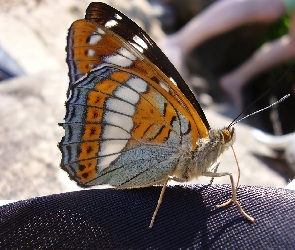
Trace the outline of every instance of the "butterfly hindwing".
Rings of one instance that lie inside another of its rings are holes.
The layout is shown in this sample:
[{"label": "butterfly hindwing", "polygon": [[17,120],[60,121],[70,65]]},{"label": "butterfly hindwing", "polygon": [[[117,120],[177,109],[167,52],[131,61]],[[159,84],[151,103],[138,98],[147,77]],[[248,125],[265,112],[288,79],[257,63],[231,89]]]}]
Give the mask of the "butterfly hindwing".
[{"label": "butterfly hindwing", "polygon": [[[67,133],[60,144],[63,154],[63,166],[80,185],[90,185],[108,183],[115,186],[130,185],[139,185],[137,178],[146,180],[141,182],[141,186],[159,182],[170,173],[177,162],[177,145],[184,143],[190,145],[192,138],[190,123],[183,115],[172,106],[158,90],[153,87],[152,82],[145,81],[136,75],[107,66],[101,69],[90,72],[88,76],[77,82],[67,103],[67,114],[63,126]],[[123,80],[118,78],[118,74],[122,76]],[[119,178],[120,182],[115,180]]]}]

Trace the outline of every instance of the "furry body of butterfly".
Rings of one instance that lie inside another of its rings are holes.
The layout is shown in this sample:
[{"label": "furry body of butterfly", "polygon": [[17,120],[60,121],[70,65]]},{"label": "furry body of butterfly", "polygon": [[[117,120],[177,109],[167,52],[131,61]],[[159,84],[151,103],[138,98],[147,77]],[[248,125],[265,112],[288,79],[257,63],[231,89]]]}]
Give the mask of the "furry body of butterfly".
[{"label": "furry body of butterfly", "polygon": [[85,19],[75,21],[69,29],[67,51],[67,59],[70,81],[65,120],[61,125],[65,130],[65,135],[59,144],[62,155],[61,166],[78,185],[85,187],[96,185],[108,184],[120,189],[145,187],[157,184],[164,184],[149,227],[152,227],[163,197],[167,183],[170,179],[183,182],[200,176],[219,177],[228,175],[231,179],[232,193],[232,198],[221,206],[234,202],[245,217],[253,222],[255,220],[244,212],[237,200],[236,189],[231,173],[218,173],[217,168],[211,169],[212,164],[216,162],[221,153],[234,143],[235,133],[234,128],[226,128],[219,130],[212,130],[201,107],[194,95],[174,67],[148,35],[132,21],[120,12],[104,3],[91,3],[87,9]]},{"label": "furry body of butterfly", "polygon": [[207,176],[208,173],[211,167],[218,159],[221,154],[231,146],[232,146],[235,140],[235,133],[234,128],[230,131],[226,129],[218,130],[213,129],[209,131],[209,138],[200,138],[197,143],[198,146],[196,151],[190,151],[189,149],[185,148],[180,149],[179,156],[179,162],[172,174],[172,176],[189,181],[200,176]]}]

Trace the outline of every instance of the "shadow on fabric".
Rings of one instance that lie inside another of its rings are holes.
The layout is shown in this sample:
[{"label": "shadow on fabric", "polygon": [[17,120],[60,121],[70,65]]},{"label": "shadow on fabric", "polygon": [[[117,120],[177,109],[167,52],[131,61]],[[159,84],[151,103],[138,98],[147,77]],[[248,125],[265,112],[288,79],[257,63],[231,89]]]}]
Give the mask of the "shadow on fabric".
[{"label": "shadow on fabric", "polygon": [[0,248],[14,249],[23,247],[32,248],[41,248],[64,249],[68,248],[101,249],[169,249],[187,248],[204,249],[218,248],[295,249],[295,192],[290,190],[260,187],[240,186],[238,190],[238,198],[244,210],[256,219],[254,225],[246,220],[239,212],[235,205],[217,209],[216,205],[223,203],[231,196],[231,188],[227,185],[193,185],[191,186],[168,186],[161,206],[152,229],[148,229],[149,223],[157,202],[162,187],[152,187],[139,189],[125,190],[105,189],[81,191],[35,198],[10,204],[0,207]]}]

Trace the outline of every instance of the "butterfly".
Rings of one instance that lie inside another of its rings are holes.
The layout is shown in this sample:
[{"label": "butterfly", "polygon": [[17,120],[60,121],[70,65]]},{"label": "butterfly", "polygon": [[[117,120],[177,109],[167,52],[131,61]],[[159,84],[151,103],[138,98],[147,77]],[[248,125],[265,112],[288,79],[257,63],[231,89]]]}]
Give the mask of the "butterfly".
[{"label": "butterfly", "polygon": [[217,177],[229,175],[231,179],[232,191],[232,198],[220,206],[225,206],[233,202],[237,205],[241,213],[248,219],[254,223],[253,218],[244,212],[237,199],[233,176],[229,173],[220,173],[212,170],[211,166],[216,162],[221,153],[233,144],[235,136],[235,128],[225,128],[218,130],[211,129],[202,108],[193,93],[172,64],[149,36],[135,23],[119,11],[103,3],[90,3],[86,11],[85,19],[75,21],[69,29],[66,48],[70,79],[64,123],[60,124],[65,129],[65,135],[59,144],[62,155],[61,166],[78,185],[84,187],[107,184],[119,189],[139,188],[154,185],[164,185],[149,226],[151,229],[163,198],[164,193],[168,180],[174,180],[184,182],[200,176]]}]

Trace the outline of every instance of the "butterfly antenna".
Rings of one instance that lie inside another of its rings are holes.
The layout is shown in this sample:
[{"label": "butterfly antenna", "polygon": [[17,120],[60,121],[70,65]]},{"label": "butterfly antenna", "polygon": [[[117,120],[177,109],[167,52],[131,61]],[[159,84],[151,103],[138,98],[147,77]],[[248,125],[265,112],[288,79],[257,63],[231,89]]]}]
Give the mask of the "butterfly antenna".
[{"label": "butterfly antenna", "polygon": [[290,96],[290,94],[286,95],[277,101],[266,107],[262,109],[256,111],[238,120],[235,119],[235,121],[231,123],[229,127],[234,125],[239,122],[251,116],[267,109],[274,106],[275,105],[279,103],[284,101],[284,100]]},{"label": "butterfly antenna", "polygon": [[295,64],[293,64],[293,66],[282,75],[273,86],[272,86],[266,91],[262,94],[253,102],[246,107],[235,119],[231,122],[227,128],[228,129],[235,124],[240,121],[248,117],[271,107],[274,105],[283,101],[288,97],[291,95],[287,95],[282,98],[278,101],[272,104],[267,107],[253,113],[241,119],[239,119],[246,111],[261,99],[268,93],[272,90],[288,76],[295,68]]}]

